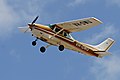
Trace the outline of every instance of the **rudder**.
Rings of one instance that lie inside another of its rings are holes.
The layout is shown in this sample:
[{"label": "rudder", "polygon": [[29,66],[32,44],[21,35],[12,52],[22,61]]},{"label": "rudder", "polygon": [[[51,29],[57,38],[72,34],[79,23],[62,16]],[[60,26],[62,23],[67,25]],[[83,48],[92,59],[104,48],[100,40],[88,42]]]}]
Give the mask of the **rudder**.
[{"label": "rudder", "polygon": [[95,46],[98,50],[102,51],[106,51],[109,50],[109,49],[113,44],[115,41],[113,39],[109,38],[107,39],[101,43],[99,45]]}]

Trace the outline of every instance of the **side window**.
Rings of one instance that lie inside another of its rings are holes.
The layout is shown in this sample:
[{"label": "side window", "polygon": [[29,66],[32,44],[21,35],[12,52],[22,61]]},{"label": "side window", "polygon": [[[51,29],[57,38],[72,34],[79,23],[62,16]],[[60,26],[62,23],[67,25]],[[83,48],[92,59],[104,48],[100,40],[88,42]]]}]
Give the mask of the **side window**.
[{"label": "side window", "polygon": [[56,28],[55,31],[56,32],[60,31],[60,29],[58,28]]},{"label": "side window", "polygon": [[64,31],[63,35],[68,38],[72,39],[71,35],[69,33],[65,32]]},{"label": "side window", "polygon": [[67,33],[65,31],[64,34],[65,38],[67,35]]},{"label": "side window", "polygon": [[63,31],[61,31],[60,34],[63,35]]}]

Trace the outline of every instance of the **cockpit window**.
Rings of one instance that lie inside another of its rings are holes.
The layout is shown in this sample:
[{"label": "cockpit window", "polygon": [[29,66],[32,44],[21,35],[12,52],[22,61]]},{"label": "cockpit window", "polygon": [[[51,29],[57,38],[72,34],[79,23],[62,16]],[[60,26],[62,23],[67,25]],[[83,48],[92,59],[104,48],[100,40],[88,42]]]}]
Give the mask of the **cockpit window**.
[{"label": "cockpit window", "polygon": [[[61,31],[59,34],[63,36],[72,40],[73,40],[72,36],[67,32],[65,31]],[[61,29],[57,27],[54,26],[56,25],[49,25],[50,28],[56,33],[60,31]]]},{"label": "cockpit window", "polygon": [[59,28],[55,28],[55,32],[57,32],[61,30]]},{"label": "cockpit window", "polygon": [[50,23],[49,27],[55,32],[59,32],[61,29],[57,27],[54,26],[56,25],[51,25]]},{"label": "cockpit window", "polygon": [[55,25],[53,25],[49,24],[49,27],[53,30],[55,27]]},{"label": "cockpit window", "polygon": [[62,31],[59,33],[63,35],[63,31]]}]

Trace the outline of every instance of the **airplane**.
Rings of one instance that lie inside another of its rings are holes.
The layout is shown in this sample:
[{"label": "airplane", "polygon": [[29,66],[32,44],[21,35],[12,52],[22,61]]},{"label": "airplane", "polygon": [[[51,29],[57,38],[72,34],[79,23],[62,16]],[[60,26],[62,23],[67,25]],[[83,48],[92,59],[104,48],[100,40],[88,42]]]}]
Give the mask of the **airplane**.
[{"label": "airplane", "polygon": [[48,45],[44,47],[43,45],[40,49],[41,53],[44,53],[48,47],[52,45],[54,46],[58,46],[58,49],[61,51],[63,51],[65,48],[71,50],[75,51],[79,53],[81,53],[85,55],[92,56],[96,57],[101,58],[105,56],[112,54],[109,52],[108,51],[115,41],[113,39],[109,38],[108,38],[104,41],[101,43],[97,45],[92,45],[81,42],[78,41],[73,38],[70,33],[75,32],[86,30],[93,27],[98,25],[103,23],[98,19],[94,17],[92,17],[80,19],[64,22],[56,23],[47,25],[37,24],[35,23],[37,20],[39,16],[38,16],[32,21],[33,22],[28,24],[28,27],[19,27],[20,31],[24,32],[22,33],[30,32],[32,33],[32,37],[33,36],[36,38],[32,43],[33,46],[36,46],[37,42],[37,40],[40,40],[45,42],[49,44]]}]

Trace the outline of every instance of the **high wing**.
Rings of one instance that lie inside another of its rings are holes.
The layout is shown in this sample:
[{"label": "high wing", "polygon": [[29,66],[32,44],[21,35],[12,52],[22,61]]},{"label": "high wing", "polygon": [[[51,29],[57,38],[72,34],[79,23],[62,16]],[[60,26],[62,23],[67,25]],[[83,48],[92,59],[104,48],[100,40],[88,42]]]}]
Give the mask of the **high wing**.
[{"label": "high wing", "polygon": [[87,18],[75,20],[64,22],[54,24],[59,27],[64,29],[65,30],[70,31],[68,32],[73,32],[82,31],[90,28],[98,25],[102,23],[101,21],[96,18],[92,17],[88,18]]}]

